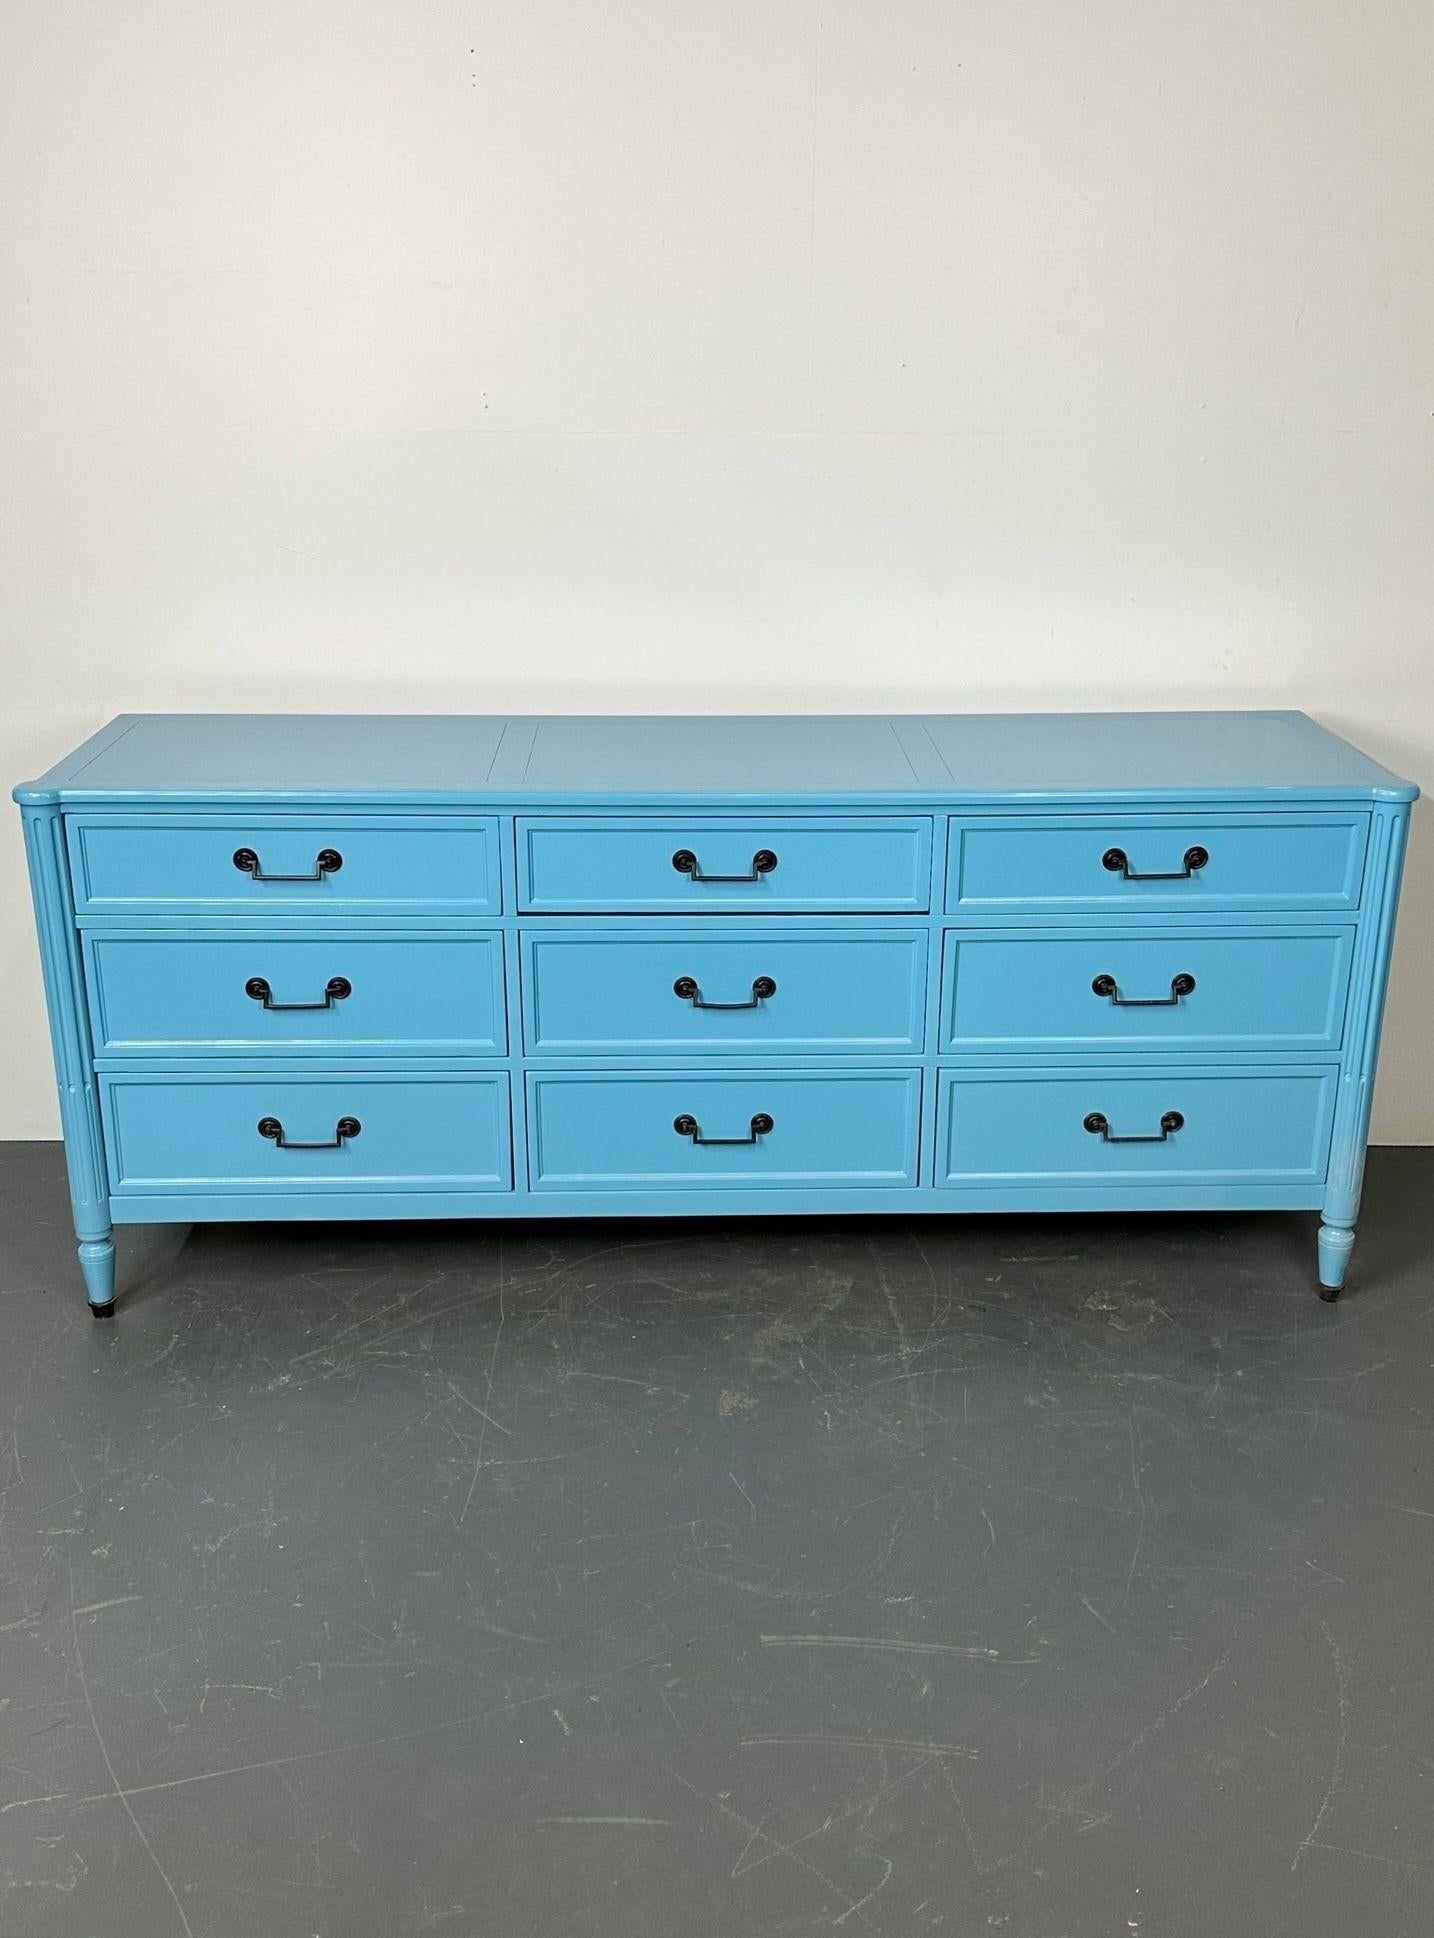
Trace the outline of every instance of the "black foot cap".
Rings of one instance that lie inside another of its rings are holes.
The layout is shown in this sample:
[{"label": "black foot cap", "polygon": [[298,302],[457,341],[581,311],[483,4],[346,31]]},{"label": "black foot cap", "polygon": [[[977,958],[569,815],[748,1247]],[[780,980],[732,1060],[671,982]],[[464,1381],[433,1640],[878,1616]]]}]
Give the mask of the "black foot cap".
[{"label": "black foot cap", "polygon": [[1332,1288],[1321,1285],[1318,1288],[1320,1300],[1329,1303],[1337,1301],[1340,1296],[1340,1288]]},{"label": "black foot cap", "polygon": [[93,1316],[100,1319],[113,1317],[115,1310],[115,1301],[111,1300],[102,1304],[96,1304],[92,1303],[90,1308]]}]

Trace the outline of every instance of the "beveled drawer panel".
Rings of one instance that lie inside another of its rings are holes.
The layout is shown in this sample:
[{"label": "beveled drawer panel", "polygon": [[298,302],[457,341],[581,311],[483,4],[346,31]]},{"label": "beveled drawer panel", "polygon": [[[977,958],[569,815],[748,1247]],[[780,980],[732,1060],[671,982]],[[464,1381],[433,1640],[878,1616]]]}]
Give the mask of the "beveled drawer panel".
[{"label": "beveled drawer panel", "polygon": [[1341,1044],[1354,928],[1217,929],[1138,924],[1089,933],[947,931],[944,948],[940,1048],[961,1053],[1066,1050],[1165,1052],[1336,1052]]},{"label": "beveled drawer panel", "polygon": [[723,923],[651,930],[529,928],[522,932],[524,1032],[528,1053],[548,1055],[649,1053],[916,1053],[924,1043],[927,932],[865,928],[817,931]]},{"label": "beveled drawer panel", "polygon": [[185,816],[73,813],[65,817],[77,911],[82,916],[155,912],[217,914],[445,913],[467,915],[498,913],[500,898],[496,817],[474,816],[287,813],[268,811]]},{"label": "beveled drawer panel", "polygon": [[518,819],[517,830],[519,908],[530,912],[811,912],[921,912],[930,906],[930,820],[895,817],[715,817],[699,815],[650,818]]},{"label": "beveled drawer panel", "polygon": [[614,1190],[631,1187],[738,1187],[825,1185],[911,1186],[917,1179],[921,1076],[919,1070],[803,1072],[766,1069],[714,1071],[710,1068],[670,1073],[528,1072],[530,1178],[533,1190]]},{"label": "beveled drawer panel", "polygon": [[1358,908],[1369,817],[1362,812],[1203,813],[1194,811],[952,819],[949,828],[946,906],[951,912],[1006,914],[1078,910],[1353,910]]},{"label": "beveled drawer panel", "polygon": [[1322,1181],[1327,1165],[1337,1068],[1209,1070],[1174,1067],[1133,1070],[1107,1065],[1085,1071],[943,1072],[938,1093],[937,1186],[1093,1186],[1114,1182],[1152,1187],[1209,1183],[1309,1186]]},{"label": "beveled drawer panel", "polygon": [[259,926],[241,933],[202,934],[134,930],[89,931],[84,939],[95,1054],[104,1057],[327,1053],[501,1055],[507,1050],[502,939],[498,933],[388,934],[342,930],[276,935]]},{"label": "beveled drawer panel", "polygon": [[507,1072],[413,1075],[369,1071],[354,1073],[134,1073],[101,1075],[101,1104],[114,1196],[124,1199],[148,1192],[287,1195],[353,1191],[462,1192],[511,1189],[511,1130]]}]

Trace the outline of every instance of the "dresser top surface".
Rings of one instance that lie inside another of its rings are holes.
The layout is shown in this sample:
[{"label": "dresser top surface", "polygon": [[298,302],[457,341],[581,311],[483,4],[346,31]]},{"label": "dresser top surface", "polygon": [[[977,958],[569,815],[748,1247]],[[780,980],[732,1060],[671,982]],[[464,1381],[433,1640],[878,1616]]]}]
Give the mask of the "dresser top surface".
[{"label": "dresser top surface", "polygon": [[1298,711],[890,716],[723,716],[121,715],[35,782],[15,789],[20,802],[275,798],[618,804],[700,799],[760,802],[806,799],[850,804],[1005,799],[1040,804],[1136,795],[1142,799],[1412,799],[1419,791]]}]

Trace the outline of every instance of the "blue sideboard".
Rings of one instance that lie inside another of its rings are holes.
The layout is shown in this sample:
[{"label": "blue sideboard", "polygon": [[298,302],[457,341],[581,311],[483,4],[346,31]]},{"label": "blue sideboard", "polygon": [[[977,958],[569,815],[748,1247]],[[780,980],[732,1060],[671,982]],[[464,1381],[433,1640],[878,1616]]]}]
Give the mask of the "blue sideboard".
[{"label": "blue sideboard", "polygon": [[923,717],[591,718],[123,715],[16,796],[24,818],[81,1264],[94,1311],[114,1309],[114,1225],[154,1221],[886,1212],[1275,1209],[1320,1211],[1319,1287],[1335,1297],[1353,1245],[1409,807],[1418,792],[1297,712]]}]

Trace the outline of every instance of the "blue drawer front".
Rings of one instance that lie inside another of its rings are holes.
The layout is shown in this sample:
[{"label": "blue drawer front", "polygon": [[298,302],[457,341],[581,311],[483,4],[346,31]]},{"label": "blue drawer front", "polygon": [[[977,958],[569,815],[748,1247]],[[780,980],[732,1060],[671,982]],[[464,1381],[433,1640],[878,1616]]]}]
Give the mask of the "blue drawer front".
[{"label": "blue drawer front", "polygon": [[[534,1190],[613,1190],[641,1185],[654,1187],[817,1186],[838,1183],[902,1186],[916,1183],[921,1074],[917,1070],[814,1073],[705,1070],[699,1073],[528,1073],[531,1184]],[[674,1128],[677,1120],[692,1120],[701,1139],[754,1139],[735,1143],[699,1142]],[[753,1119],[770,1118],[771,1128],[753,1136]]]},{"label": "blue drawer front", "polygon": [[792,1053],[843,1050],[860,1054],[919,1052],[923,1043],[926,988],[926,933],[852,929],[809,933],[723,924],[646,933],[527,930],[522,937],[526,1045],[531,1054],[750,1052]]},{"label": "blue drawer front", "polygon": [[[943,1073],[939,1094],[937,1180],[943,1186],[1148,1184],[1156,1194],[1161,1186],[1207,1183],[1309,1185],[1322,1181],[1327,1163],[1336,1077],[1334,1068],[1227,1073],[1173,1068],[1137,1074],[1113,1066],[1076,1073]],[[1105,1119],[1112,1140],[1160,1138],[1163,1120],[1175,1115],[1184,1120],[1160,1141],[1110,1141],[1085,1123],[1094,1115]]]},{"label": "blue drawer front", "polygon": [[[517,826],[519,907],[528,912],[761,912],[925,911],[930,905],[930,823],[927,819],[790,819],[781,817],[717,819],[696,817],[652,819],[519,819]],[[691,857],[689,866],[675,867],[673,857]]]},{"label": "blue drawer front", "polygon": [[1039,913],[1069,909],[1203,910],[1233,908],[1354,910],[1358,906],[1369,818],[1362,813],[1204,814],[1185,813],[952,820],[949,832],[946,907],[964,913]]},{"label": "blue drawer front", "polygon": [[1157,931],[1115,928],[1098,934],[947,932],[944,950],[941,1049],[966,1053],[1062,1049],[1074,1050],[1332,1052],[1340,1047],[1354,933],[1352,928],[1215,931],[1171,926]]},{"label": "blue drawer front", "polygon": [[[439,1076],[388,1075],[370,1070],[360,1074],[234,1074],[210,1071],[191,1076],[128,1074],[101,1077],[101,1101],[114,1196],[125,1197],[150,1192],[206,1194],[348,1192],[505,1190],[511,1188],[511,1139],[508,1076],[502,1072]],[[355,1119],[361,1128],[332,1149],[289,1148],[258,1130],[259,1122],[277,1120],[286,1141],[331,1142],[340,1122]]]},{"label": "blue drawer front", "polygon": [[277,936],[266,931],[194,938],[131,931],[88,932],[85,942],[95,1053],[106,1056],[335,1052],[501,1055],[507,1050],[502,941],[498,934],[379,936],[352,930]]},{"label": "blue drawer front", "polygon": [[[402,911],[471,915],[498,913],[500,902],[496,817],[398,816],[266,812],[187,817],[70,814],[67,827],[76,905],[80,915],[154,912],[333,914]],[[236,855],[254,857],[250,867],[236,865]]]}]

